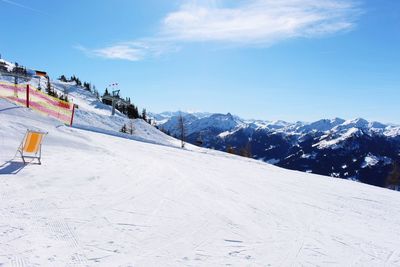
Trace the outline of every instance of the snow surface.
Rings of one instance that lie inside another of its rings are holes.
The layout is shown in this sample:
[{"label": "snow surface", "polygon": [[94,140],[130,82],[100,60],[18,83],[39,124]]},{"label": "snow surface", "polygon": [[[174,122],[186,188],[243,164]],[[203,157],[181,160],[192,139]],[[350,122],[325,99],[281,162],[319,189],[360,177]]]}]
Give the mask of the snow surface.
[{"label": "snow surface", "polygon": [[[38,115],[32,111],[0,100],[0,198],[0,264],[6,266],[273,266],[400,266],[400,206],[392,204],[400,202],[400,193],[350,181],[285,170],[274,166],[224,153],[204,149],[192,151],[146,143],[64,126],[52,119]],[[43,146],[43,164],[23,166],[18,158],[12,158],[27,128],[49,131]]]}]

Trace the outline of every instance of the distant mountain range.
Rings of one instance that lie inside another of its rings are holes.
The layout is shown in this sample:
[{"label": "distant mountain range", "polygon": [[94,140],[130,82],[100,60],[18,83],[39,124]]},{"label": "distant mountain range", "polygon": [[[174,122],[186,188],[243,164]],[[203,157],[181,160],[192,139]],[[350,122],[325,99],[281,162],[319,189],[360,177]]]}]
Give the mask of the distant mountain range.
[{"label": "distant mountain range", "polygon": [[[253,159],[258,159],[285,168],[335,177],[355,180],[365,183],[382,187],[387,187],[387,178],[394,168],[400,161],[400,126],[371,122],[361,118],[352,120],[336,119],[323,119],[312,123],[300,122],[245,120],[231,114],[192,113],[182,112],[184,120],[187,142],[218,150],[234,152],[240,155],[245,149]],[[161,130],[173,136],[180,136],[180,131],[178,126],[179,112],[165,112],[158,114],[151,114],[153,119]]]}]

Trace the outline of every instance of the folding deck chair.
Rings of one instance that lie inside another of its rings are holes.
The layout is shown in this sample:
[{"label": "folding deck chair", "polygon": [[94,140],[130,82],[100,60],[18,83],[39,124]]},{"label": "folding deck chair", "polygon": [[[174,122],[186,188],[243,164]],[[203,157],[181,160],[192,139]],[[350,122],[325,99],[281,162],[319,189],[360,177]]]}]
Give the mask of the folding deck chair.
[{"label": "folding deck chair", "polygon": [[26,158],[36,159],[38,160],[38,164],[41,164],[41,148],[44,137],[48,133],[38,131],[28,130],[27,131],[24,138],[19,147],[17,153],[19,152],[24,163],[25,165],[26,163]]}]

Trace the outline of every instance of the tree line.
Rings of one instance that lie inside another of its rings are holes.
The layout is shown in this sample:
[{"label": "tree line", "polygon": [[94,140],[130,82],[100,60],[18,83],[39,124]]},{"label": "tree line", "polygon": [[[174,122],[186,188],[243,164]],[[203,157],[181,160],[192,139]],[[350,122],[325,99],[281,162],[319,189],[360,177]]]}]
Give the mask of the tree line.
[{"label": "tree line", "polygon": [[75,82],[75,85],[83,88],[88,91],[93,93],[97,99],[100,99],[100,94],[95,85],[93,85],[89,82],[84,81],[83,83],[77,76],[73,75],[69,78],[68,78],[64,75],[62,75],[57,79],[63,82]]}]

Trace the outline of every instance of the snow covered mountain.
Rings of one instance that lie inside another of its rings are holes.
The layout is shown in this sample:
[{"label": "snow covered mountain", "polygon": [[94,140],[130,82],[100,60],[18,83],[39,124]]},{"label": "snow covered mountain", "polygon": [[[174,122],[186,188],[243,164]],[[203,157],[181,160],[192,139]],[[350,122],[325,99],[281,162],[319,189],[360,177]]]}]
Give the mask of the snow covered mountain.
[{"label": "snow covered mountain", "polygon": [[[195,114],[185,113],[182,114],[187,131],[187,136],[195,133],[207,131],[213,133],[217,133],[233,129],[244,123],[240,119],[236,118],[230,114],[212,114],[206,117],[199,117]],[[164,131],[169,131],[172,135],[177,136],[179,135],[179,115],[175,115],[170,118],[166,122],[161,125]],[[159,124],[159,121],[155,121]]]},{"label": "snow covered mountain", "polygon": [[171,112],[153,113],[149,113],[149,116],[153,118],[158,124],[162,124],[166,122],[172,118],[177,117],[180,115],[187,116],[192,116],[199,119],[203,118],[208,117],[213,114],[205,112],[189,112],[177,111],[175,112]]},{"label": "snow covered mountain", "polygon": [[[344,120],[339,118],[331,119],[323,119],[312,123],[300,122],[292,123],[281,121],[244,120],[230,114],[212,114],[207,117],[197,118],[195,116],[185,117],[185,124],[188,142],[223,151],[232,150],[239,154],[242,149],[251,149],[251,154],[253,158],[262,160],[266,162],[290,169],[355,180],[383,187],[387,186],[387,177],[396,164],[400,164],[400,127],[376,122],[370,122],[364,119]],[[173,136],[179,136],[179,130],[176,116],[172,116],[167,120],[158,122],[159,128]],[[372,157],[374,161],[368,161]]]}]

